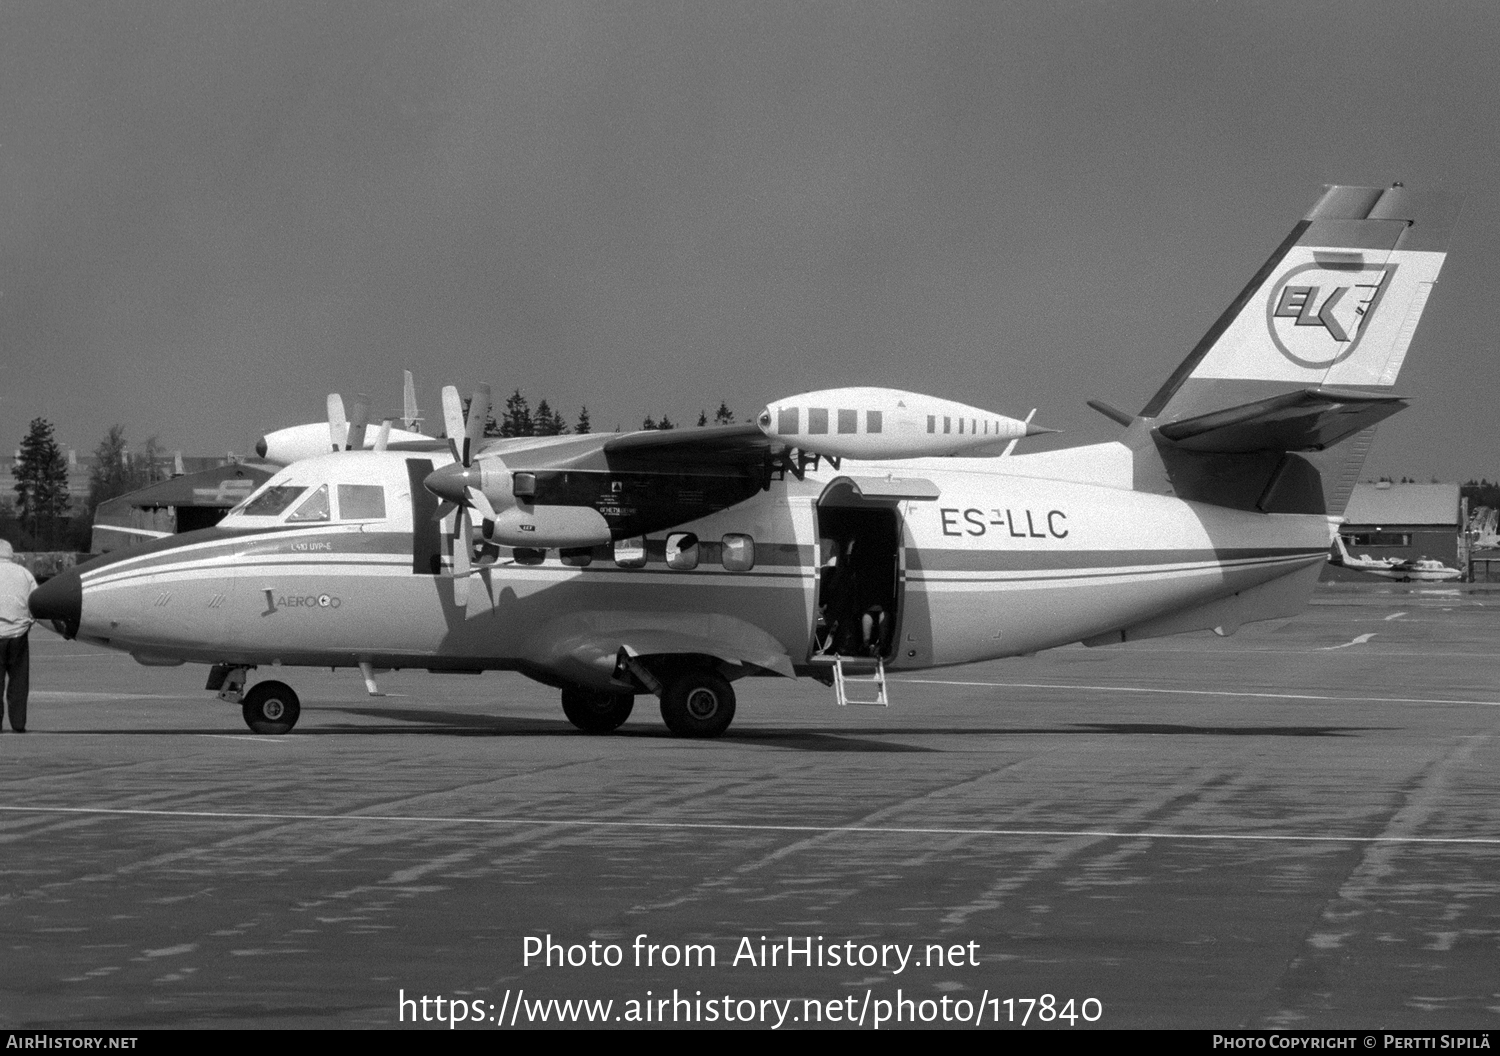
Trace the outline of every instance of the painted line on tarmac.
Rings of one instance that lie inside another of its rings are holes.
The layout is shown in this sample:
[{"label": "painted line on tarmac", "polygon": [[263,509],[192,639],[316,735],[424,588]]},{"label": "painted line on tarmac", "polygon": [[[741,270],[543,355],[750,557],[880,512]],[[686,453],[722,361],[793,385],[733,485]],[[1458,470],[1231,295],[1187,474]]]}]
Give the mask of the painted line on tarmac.
[{"label": "painted line on tarmac", "polygon": [[514,818],[360,814],[315,814],[259,812],[181,811],[122,808],[23,806],[0,805],[0,812],[41,813],[196,820],[300,822],[351,822],[438,825],[627,829],[870,835],[956,835],[1031,838],[1090,838],[1198,841],[1453,845],[1500,845],[1500,837],[1447,837],[1192,833],[1074,829],[1016,829],[934,826],[867,826],[629,820]]},{"label": "painted line on tarmac", "polygon": [[262,737],[246,734],[219,735],[201,734],[199,736],[217,739],[228,739],[236,741],[256,741],[266,743],[289,744],[288,738],[280,737]]},{"label": "painted line on tarmac", "polygon": [[962,681],[961,680],[904,679],[890,679],[892,683],[1004,688],[1076,690],[1123,693],[1160,694],[1287,700],[1300,700],[1345,703],[1388,703],[1462,705],[1500,707],[1500,701],[1461,699],[1422,698],[1348,697],[1302,694],[1139,687],[1066,684]]}]

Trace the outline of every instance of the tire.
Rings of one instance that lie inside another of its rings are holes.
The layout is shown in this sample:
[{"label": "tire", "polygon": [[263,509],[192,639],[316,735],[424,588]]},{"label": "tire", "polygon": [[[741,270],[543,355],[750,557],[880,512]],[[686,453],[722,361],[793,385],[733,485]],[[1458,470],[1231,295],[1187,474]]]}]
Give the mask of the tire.
[{"label": "tire", "polygon": [[295,725],[300,715],[300,702],[294,691],[284,683],[277,681],[264,681],[257,684],[243,695],[242,712],[245,722],[254,733],[268,735],[282,735],[290,731]]},{"label": "tire", "polygon": [[735,695],[729,683],[712,672],[696,671],[681,674],[670,681],[662,698],[661,711],[664,722],[673,734],[681,737],[710,738],[719,736],[728,728],[735,714]]},{"label": "tire", "polygon": [[567,689],[562,692],[562,708],[568,720],[583,733],[600,734],[613,732],[627,720],[633,710],[634,698],[629,694],[615,694],[576,689]]}]

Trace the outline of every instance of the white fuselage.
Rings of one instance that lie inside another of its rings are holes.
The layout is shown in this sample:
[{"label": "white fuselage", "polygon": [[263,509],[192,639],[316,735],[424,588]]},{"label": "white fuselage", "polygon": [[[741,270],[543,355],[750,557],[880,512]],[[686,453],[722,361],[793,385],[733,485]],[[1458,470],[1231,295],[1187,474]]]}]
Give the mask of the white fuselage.
[{"label": "white fuselage", "polygon": [[[336,501],[326,520],[305,523],[233,513],[219,525],[82,568],[79,637],[131,652],[144,661],[394,667],[453,669],[516,668],[563,683],[606,686],[617,646],[673,651],[695,641],[724,659],[783,674],[805,671],[817,632],[820,582],[820,507],[845,479],[920,478],[936,487],[937,499],[887,498],[899,530],[896,614],[887,666],[898,669],[958,664],[1036,651],[1127,629],[1225,599],[1323,562],[1333,529],[1322,515],[1264,515],[1187,502],[1121,488],[1118,452],[1097,452],[1112,469],[1102,483],[1027,475],[1026,470],[1084,477],[1081,458],[933,459],[814,468],[800,481],[790,475],[739,505],[646,539],[644,566],[616,563],[614,547],[596,547],[588,563],[506,549],[470,583],[466,606],[455,603],[452,578],[432,573],[451,568],[451,515],[434,524],[431,496],[411,494],[427,471],[449,458],[354,451],[296,463],[266,485],[306,487],[379,484],[384,490],[384,517],[350,519]],[[679,531],[699,539],[697,567],[668,567],[661,542]],[[752,538],[754,567],[729,570],[727,536]]]}]

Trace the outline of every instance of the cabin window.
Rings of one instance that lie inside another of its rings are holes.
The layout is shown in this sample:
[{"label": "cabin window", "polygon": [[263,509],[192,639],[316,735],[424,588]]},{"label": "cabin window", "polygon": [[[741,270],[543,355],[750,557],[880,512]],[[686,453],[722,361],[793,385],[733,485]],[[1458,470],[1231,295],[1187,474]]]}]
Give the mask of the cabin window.
[{"label": "cabin window", "polygon": [[927,415],[927,433],[935,433],[935,425],[936,419],[934,415]]},{"label": "cabin window", "polygon": [[808,434],[826,434],[828,430],[828,410],[824,408],[809,408],[808,413],[807,430]]},{"label": "cabin window", "polygon": [[945,416],[943,420],[943,431],[946,435],[951,432],[951,417]]},{"label": "cabin window", "polygon": [[339,484],[337,489],[340,520],[385,520],[385,508],[384,487],[379,485]]},{"label": "cabin window", "polygon": [[677,570],[691,570],[697,568],[699,561],[699,541],[694,533],[672,533],[667,536],[665,549],[666,555],[666,562],[669,568]]},{"label": "cabin window", "polygon": [[840,434],[853,434],[857,432],[857,426],[858,414],[857,410],[847,409],[839,409],[837,413],[837,429]]},{"label": "cabin window", "polygon": [[748,571],[754,568],[754,541],[751,536],[742,534],[727,534],[722,537],[721,562],[724,568],[730,571]]},{"label": "cabin window", "polygon": [[303,485],[276,485],[268,488],[253,496],[233,512],[246,516],[276,516],[285,511],[307,489]]},{"label": "cabin window", "polygon": [[587,567],[591,564],[593,557],[592,548],[566,548],[559,551],[561,563],[566,566],[573,567]]},{"label": "cabin window", "polygon": [[882,426],[883,416],[881,411],[877,410],[866,411],[867,427],[867,433],[878,433],[882,432]]},{"label": "cabin window", "polygon": [[796,434],[799,430],[799,412],[797,407],[783,407],[778,409],[777,433],[784,435]]},{"label": "cabin window", "polygon": [[323,484],[305,499],[287,519],[288,523],[326,522],[330,520],[330,502],[328,484]]},{"label": "cabin window", "polygon": [[616,540],[613,545],[613,559],[617,567],[626,568],[636,568],[643,567],[646,563],[645,537],[632,537],[634,538]]}]

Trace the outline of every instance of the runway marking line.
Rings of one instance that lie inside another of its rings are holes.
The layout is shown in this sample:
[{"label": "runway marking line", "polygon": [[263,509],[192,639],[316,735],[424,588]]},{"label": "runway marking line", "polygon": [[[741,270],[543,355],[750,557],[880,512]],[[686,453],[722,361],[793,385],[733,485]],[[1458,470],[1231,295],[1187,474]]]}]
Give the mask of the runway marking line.
[{"label": "runway marking line", "polygon": [[1081,684],[990,682],[920,679],[889,679],[897,684],[926,684],[979,687],[1074,690],[1107,692],[1210,696],[1283,700],[1302,700],[1347,703],[1398,703],[1464,705],[1500,707],[1500,701],[1434,698],[1341,697],[1322,695],[1141,687],[1090,685]]},{"label": "runway marking line", "polygon": [[35,813],[245,821],[310,822],[369,822],[432,825],[484,825],[488,826],[679,830],[870,835],[952,835],[1017,837],[1139,839],[1193,841],[1278,842],[1364,844],[1500,845],[1500,837],[1451,837],[1185,833],[1146,831],[1015,829],[929,826],[859,826],[676,821],[457,817],[362,814],[310,814],[258,812],[182,811],[123,808],[20,806],[0,805],[0,812]]},{"label": "runway marking line", "polygon": [[253,741],[282,744],[290,743],[288,739],[283,737],[264,737],[247,734],[227,734],[223,735],[201,734],[199,736],[217,739],[229,739],[237,741]]}]

